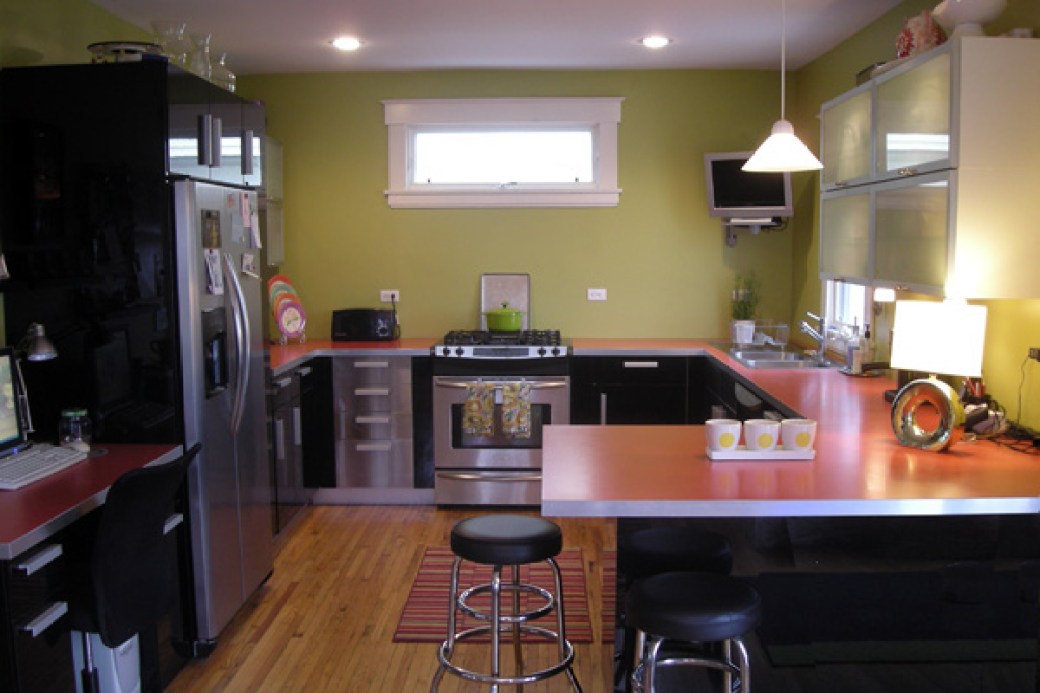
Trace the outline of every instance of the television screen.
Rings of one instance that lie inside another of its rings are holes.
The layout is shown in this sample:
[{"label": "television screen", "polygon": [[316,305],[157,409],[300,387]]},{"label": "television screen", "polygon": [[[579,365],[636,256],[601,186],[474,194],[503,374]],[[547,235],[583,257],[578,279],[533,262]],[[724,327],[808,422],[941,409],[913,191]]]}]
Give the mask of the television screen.
[{"label": "television screen", "polygon": [[753,152],[706,153],[705,158],[705,171],[707,183],[709,215],[734,219],[757,219],[792,216],[790,173],[773,173],[745,172],[741,168]]}]

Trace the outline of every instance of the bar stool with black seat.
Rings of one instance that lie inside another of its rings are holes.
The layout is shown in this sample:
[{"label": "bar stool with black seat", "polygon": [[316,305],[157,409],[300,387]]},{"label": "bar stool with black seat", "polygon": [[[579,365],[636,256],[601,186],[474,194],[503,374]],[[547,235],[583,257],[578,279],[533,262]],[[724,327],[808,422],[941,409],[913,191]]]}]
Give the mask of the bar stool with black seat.
[{"label": "bar stool with black seat", "polygon": [[[436,691],[446,671],[467,680],[488,684],[493,693],[503,685],[522,685],[536,682],[564,673],[574,691],[580,692],[581,688],[573,671],[574,649],[566,637],[562,580],[560,570],[555,558],[562,549],[562,533],[558,525],[544,518],[516,515],[489,515],[461,520],[451,530],[451,548],[455,555],[451,573],[447,638],[438,649],[438,667],[431,684],[431,691]],[[546,668],[524,673],[520,638],[522,634],[532,634],[548,638],[558,644],[558,661]],[[482,634],[489,634],[491,642],[490,666],[488,672],[478,672],[452,663],[456,643]],[[459,591],[460,566],[463,560],[493,567],[490,582]],[[553,590],[520,581],[520,566],[543,561],[551,567],[554,579]],[[512,676],[502,675],[500,664],[500,637],[501,633],[511,633],[516,661],[516,673]],[[486,623],[456,633],[456,619],[459,611]],[[556,631],[527,623],[553,612],[556,616]],[[520,593],[533,594],[540,605],[522,612],[520,607]],[[490,595],[489,611],[475,608],[471,601],[479,594]],[[502,594],[511,595],[512,609],[502,610]],[[511,566],[511,581],[503,582],[501,572],[504,566]]]},{"label": "bar stool with black seat", "polygon": [[[140,662],[135,638],[137,634],[159,621],[170,607],[177,587],[169,548],[163,540],[170,509],[185,477],[187,468],[202,446],[197,443],[176,461],[140,468],[121,475],[110,487],[93,535],[83,539],[91,545],[76,549],[71,565],[76,574],[70,595],[69,614],[71,628],[82,633],[82,658],[81,689],[92,693],[140,689]],[[98,646],[110,649],[119,670],[99,676],[92,650]]]},{"label": "bar stool with black seat", "polygon": [[[688,665],[722,670],[722,692],[729,693],[734,689],[732,675],[738,676],[740,693],[750,693],[750,664],[743,636],[753,631],[761,621],[762,611],[761,599],[757,591],[743,580],[728,576],[701,572],[674,572],[661,574],[635,581],[628,593],[626,603],[627,624],[636,629],[636,660],[631,680],[633,690],[643,693],[655,693],[658,668]],[[715,656],[702,649],[661,654],[665,647],[722,642],[721,655]]]},{"label": "bar stool with black seat", "polygon": [[617,533],[617,563],[619,583],[616,598],[616,611],[620,630],[615,653],[615,683],[620,687],[630,674],[635,650],[634,644],[635,632],[625,621],[625,596],[630,586],[637,580],[666,572],[691,571],[729,575],[733,565],[733,555],[730,543],[722,534],[703,528],[679,525],[661,525]]}]

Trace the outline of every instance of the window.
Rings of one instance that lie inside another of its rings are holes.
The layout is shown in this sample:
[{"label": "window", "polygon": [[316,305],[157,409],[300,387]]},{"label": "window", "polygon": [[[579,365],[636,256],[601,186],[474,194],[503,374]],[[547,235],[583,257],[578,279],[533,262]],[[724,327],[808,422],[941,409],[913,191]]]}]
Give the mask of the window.
[{"label": "window", "polygon": [[396,100],[383,102],[389,137],[389,185],[386,193],[389,205],[398,208],[471,207],[529,207],[616,206],[621,192],[617,187],[617,135],[621,98],[591,98],[475,99],[443,100]]},{"label": "window", "polygon": [[828,318],[830,326],[837,330],[828,337],[832,347],[844,350],[845,339],[851,336],[855,327],[861,335],[867,320],[868,311],[867,298],[867,287],[828,279],[824,287],[826,301],[825,314]]}]

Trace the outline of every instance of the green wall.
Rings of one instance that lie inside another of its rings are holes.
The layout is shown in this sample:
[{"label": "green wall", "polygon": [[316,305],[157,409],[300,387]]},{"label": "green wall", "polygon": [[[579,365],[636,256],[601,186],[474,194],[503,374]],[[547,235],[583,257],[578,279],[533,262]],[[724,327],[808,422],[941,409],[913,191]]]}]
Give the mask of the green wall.
[{"label": "green wall", "polygon": [[136,27],[83,0],[0,0],[0,67],[20,66],[40,64],[75,63],[89,62],[90,56],[87,46],[95,42],[115,40],[151,40],[147,33]]},{"label": "green wall", "polygon": [[[481,272],[531,273],[533,326],[558,328],[570,336],[718,336],[728,325],[728,296],[735,271],[755,271],[767,289],[761,315],[787,319],[791,297],[791,232],[776,232],[741,238],[734,249],[724,245],[721,221],[707,217],[703,153],[755,148],[779,113],[779,86],[775,72],[677,71],[558,72],[554,71],[293,74],[241,77],[242,91],[266,101],[269,131],[284,144],[286,275],[296,284],[309,314],[308,335],[328,336],[330,311],[339,308],[378,305],[378,290],[394,288],[401,291],[400,309],[404,336],[438,336],[450,328],[476,326]],[[382,195],[387,183],[387,138],[382,99],[497,96],[624,96],[619,134],[619,183],[623,191],[618,208],[599,209],[392,210]],[[609,301],[591,304],[585,298],[588,287],[606,287]]]}]

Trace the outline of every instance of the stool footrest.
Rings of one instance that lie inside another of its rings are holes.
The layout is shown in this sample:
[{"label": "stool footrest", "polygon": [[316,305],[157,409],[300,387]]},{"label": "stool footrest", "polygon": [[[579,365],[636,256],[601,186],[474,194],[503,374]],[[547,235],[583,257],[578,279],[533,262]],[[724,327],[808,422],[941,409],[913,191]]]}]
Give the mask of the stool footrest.
[{"label": "stool footrest", "polygon": [[[555,599],[550,591],[537,585],[504,583],[500,587],[500,592],[524,592],[540,596],[544,601],[543,605],[535,609],[515,614],[500,614],[499,621],[507,623],[521,623],[539,618],[548,614],[552,611],[555,605]],[[457,602],[458,608],[474,618],[486,621],[492,620],[491,614],[468,604],[470,597],[480,594],[491,593],[493,589],[491,584],[482,584],[464,590],[459,596]]]},{"label": "stool footrest", "polygon": [[[442,643],[438,651],[439,664],[448,671],[467,680],[483,683],[505,685],[520,685],[534,683],[555,676],[571,666],[574,659],[574,647],[568,640],[563,640],[564,655],[560,662],[540,670],[513,677],[497,676],[473,671],[454,664],[448,658],[448,642]],[[520,625],[519,630],[523,633],[538,635],[557,641],[558,635],[553,631],[538,626]],[[491,625],[484,625],[468,629],[456,634],[455,642],[490,632]],[[511,628],[507,632],[512,632]]]}]

